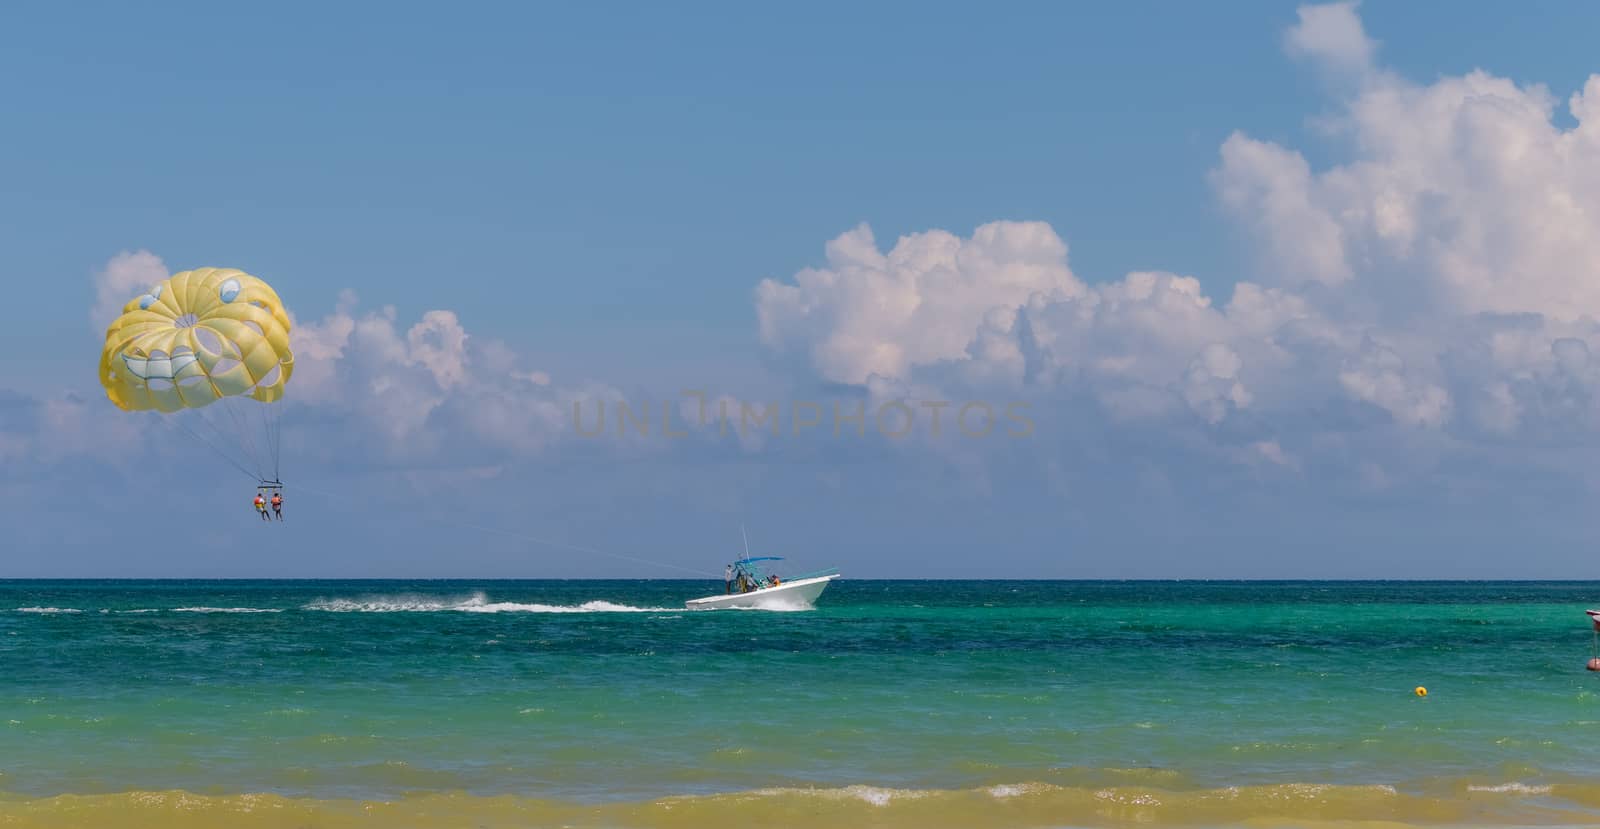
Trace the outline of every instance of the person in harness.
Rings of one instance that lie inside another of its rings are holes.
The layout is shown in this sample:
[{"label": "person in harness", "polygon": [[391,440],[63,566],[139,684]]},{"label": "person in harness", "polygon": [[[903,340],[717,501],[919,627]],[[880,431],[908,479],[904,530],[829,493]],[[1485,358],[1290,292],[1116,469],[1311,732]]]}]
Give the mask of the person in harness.
[{"label": "person in harness", "polygon": [[263,521],[270,520],[266,510],[266,501],[262,492],[258,491],[254,501],[254,505],[260,516]]},{"label": "person in harness", "polygon": [[271,499],[271,503],[272,509],[277,521],[282,521],[283,519],[281,510],[283,501],[281,491],[276,491]]}]

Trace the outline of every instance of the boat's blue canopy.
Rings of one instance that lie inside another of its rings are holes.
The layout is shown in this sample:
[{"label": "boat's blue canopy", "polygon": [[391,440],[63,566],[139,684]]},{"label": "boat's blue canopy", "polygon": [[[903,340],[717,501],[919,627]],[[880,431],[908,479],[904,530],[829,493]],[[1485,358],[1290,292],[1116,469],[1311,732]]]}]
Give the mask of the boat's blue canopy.
[{"label": "boat's blue canopy", "polygon": [[783,560],[783,557],[755,557],[753,558],[745,558],[739,559],[737,563],[744,563],[760,561],[779,560]]}]

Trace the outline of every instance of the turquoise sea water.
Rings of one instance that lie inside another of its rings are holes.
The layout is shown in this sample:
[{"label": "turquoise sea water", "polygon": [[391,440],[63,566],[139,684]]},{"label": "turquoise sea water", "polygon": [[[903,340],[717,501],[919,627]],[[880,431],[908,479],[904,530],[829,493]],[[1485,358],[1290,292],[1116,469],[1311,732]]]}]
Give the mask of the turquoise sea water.
[{"label": "turquoise sea water", "polygon": [[16,797],[179,789],[201,793],[269,792],[304,798],[392,798],[424,791],[505,794],[590,804],[787,787],[955,790],[1006,785],[1113,786],[1132,777],[1176,789],[1285,784],[1381,785],[1403,791],[1516,791],[1532,798],[1600,774],[1600,675],[1585,672],[1592,636],[1583,609],[1600,605],[1600,583],[1468,583],[844,581],[831,585],[813,612],[683,611],[682,602],[722,586],[690,581],[0,582],[0,791]]}]

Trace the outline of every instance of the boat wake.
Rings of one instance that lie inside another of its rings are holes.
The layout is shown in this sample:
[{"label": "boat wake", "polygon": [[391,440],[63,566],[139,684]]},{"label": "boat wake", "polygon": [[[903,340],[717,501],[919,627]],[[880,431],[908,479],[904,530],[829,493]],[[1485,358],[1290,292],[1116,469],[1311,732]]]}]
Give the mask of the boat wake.
[{"label": "boat wake", "polygon": [[226,607],[194,606],[196,607],[185,607],[173,608],[171,612],[182,613],[213,613],[236,614],[273,613],[283,612],[281,608]]},{"label": "boat wake", "polygon": [[722,610],[780,612],[812,612],[817,609],[812,605],[785,602],[780,600],[770,600],[762,605],[750,606],[736,606],[716,609]]},{"label": "boat wake", "polygon": [[463,599],[444,599],[421,596],[375,596],[352,599],[327,599],[311,602],[301,609],[309,611],[375,613],[414,612],[513,613],[648,613],[675,612],[678,608],[638,607],[600,600],[590,601],[575,605],[559,605],[538,603],[490,602],[482,592]]}]

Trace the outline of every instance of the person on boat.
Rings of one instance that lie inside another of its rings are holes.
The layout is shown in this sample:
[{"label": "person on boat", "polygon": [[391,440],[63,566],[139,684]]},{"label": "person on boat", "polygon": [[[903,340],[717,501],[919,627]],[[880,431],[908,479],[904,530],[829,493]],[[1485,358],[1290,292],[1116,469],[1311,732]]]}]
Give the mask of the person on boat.
[{"label": "person on boat", "polygon": [[730,564],[725,567],[725,594],[731,594],[733,585],[734,575],[733,566]]},{"label": "person on boat", "polygon": [[277,521],[282,521],[282,514],[281,510],[283,501],[281,491],[276,491],[271,499],[271,505]]},{"label": "person on boat", "polygon": [[258,491],[254,501],[254,505],[263,521],[270,520],[266,510],[266,502],[263,493]]}]

